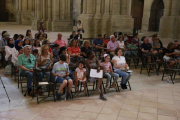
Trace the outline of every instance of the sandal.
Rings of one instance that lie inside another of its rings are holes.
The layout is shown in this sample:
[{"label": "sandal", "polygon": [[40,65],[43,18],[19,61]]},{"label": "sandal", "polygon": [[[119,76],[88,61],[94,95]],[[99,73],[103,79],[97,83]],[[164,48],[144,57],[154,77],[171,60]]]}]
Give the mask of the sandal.
[{"label": "sandal", "polygon": [[98,89],[97,87],[96,92],[102,93],[101,92],[99,88]]},{"label": "sandal", "polygon": [[112,84],[112,87],[116,89],[117,91],[118,89],[115,84]]},{"label": "sandal", "polygon": [[40,95],[44,94],[40,88],[37,93]]},{"label": "sandal", "polygon": [[100,96],[100,99],[106,101],[107,100],[104,96]]}]

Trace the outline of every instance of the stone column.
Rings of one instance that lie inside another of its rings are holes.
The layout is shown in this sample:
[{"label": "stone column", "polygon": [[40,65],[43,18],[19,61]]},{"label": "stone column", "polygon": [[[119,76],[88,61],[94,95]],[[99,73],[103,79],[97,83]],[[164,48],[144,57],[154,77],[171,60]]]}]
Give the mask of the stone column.
[{"label": "stone column", "polygon": [[60,20],[64,20],[65,12],[65,0],[60,0]]},{"label": "stone column", "polygon": [[87,0],[83,0],[83,14],[86,14],[87,12]]},{"label": "stone column", "polygon": [[48,31],[52,31],[52,0],[46,0],[47,4],[47,17],[46,28]]},{"label": "stone column", "polygon": [[120,0],[112,0],[112,14],[115,15],[119,15],[120,13]]},{"label": "stone column", "polygon": [[94,8],[93,4],[94,0],[87,0],[87,13],[89,14],[93,14],[93,6]]},{"label": "stone column", "polygon": [[127,6],[127,2],[129,1],[125,0],[121,0],[121,1],[120,14],[123,15],[127,15],[127,9],[128,11]]},{"label": "stone column", "polygon": [[27,2],[29,1],[25,0],[22,0],[22,11],[27,11]]},{"label": "stone column", "polygon": [[42,21],[44,21],[45,23],[46,17],[46,12],[47,14],[46,9],[47,9],[46,4],[46,0],[42,0],[42,5],[41,3],[42,7]]},{"label": "stone column", "polygon": [[180,8],[179,10],[180,5],[180,1],[178,0],[172,0],[171,9],[171,16],[179,16],[179,14],[180,10],[179,12]]}]

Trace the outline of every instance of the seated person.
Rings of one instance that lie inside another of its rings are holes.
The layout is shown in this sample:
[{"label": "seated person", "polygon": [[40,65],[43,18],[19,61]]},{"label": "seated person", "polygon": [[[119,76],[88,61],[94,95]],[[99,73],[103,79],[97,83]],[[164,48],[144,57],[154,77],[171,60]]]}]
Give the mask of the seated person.
[{"label": "seated person", "polygon": [[77,35],[75,37],[76,40],[78,40],[78,46],[81,46],[83,42],[82,34],[80,34],[81,32],[81,30],[77,30]]},{"label": "seated person", "polygon": [[54,59],[57,60],[59,55],[59,45],[58,44],[54,44],[53,55]]},{"label": "seated person", "polygon": [[150,46],[153,46],[153,42],[157,39],[157,34],[155,34],[149,39],[149,43],[152,45]]},{"label": "seated person", "polygon": [[44,40],[42,44],[43,45],[44,45],[48,46],[50,54],[51,52],[52,54],[52,50],[49,44],[49,40]]},{"label": "seated person", "polygon": [[69,53],[70,57],[81,57],[80,54],[81,54],[80,49],[81,48],[77,47],[77,43],[76,40],[71,40],[69,44],[68,51],[68,55]]},{"label": "seated person", "polygon": [[87,55],[87,51],[91,51],[93,49],[91,49],[89,40],[84,40],[83,45],[81,49],[82,55],[85,59],[87,57],[86,53]]},{"label": "seated person", "polygon": [[22,47],[22,43],[21,40],[16,40],[15,42],[15,46],[16,47],[12,48],[12,57],[11,61],[13,62],[14,66],[17,66],[18,58],[19,51]]},{"label": "seated person", "polygon": [[76,33],[77,32],[73,31],[69,38],[71,41],[71,39],[75,39]]},{"label": "seated person", "polygon": [[35,40],[33,48],[34,49],[32,50],[37,49],[39,54],[40,54],[41,44],[40,46],[40,41],[39,40]]},{"label": "seated person", "polygon": [[25,38],[23,42],[23,45],[22,46],[30,45],[30,42],[28,38]]},{"label": "seated person", "polygon": [[107,45],[107,51],[110,52],[111,55],[115,55],[114,54],[115,49],[119,47],[119,43],[118,45],[117,41],[115,41],[115,37],[116,36],[112,35],[110,36],[110,40]]},{"label": "seated person", "polygon": [[159,42],[159,41],[158,37],[156,40],[154,40],[153,44],[153,48],[160,48],[161,46]]},{"label": "seated person", "polygon": [[60,61],[59,55],[60,56],[61,54],[65,54],[66,56],[66,62],[69,66],[70,60],[70,56],[67,52],[67,48],[64,46],[59,49],[58,57],[58,61]]},{"label": "seated person", "polygon": [[180,49],[178,48],[179,46],[178,40],[175,40],[174,43],[174,49]]},{"label": "seated person", "polygon": [[34,39],[33,38],[32,35],[31,30],[27,30],[26,33],[25,39],[26,38],[30,40]]},{"label": "seated person", "polygon": [[107,48],[107,45],[110,40],[108,38],[107,34],[104,34],[104,39],[103,40],[104,44],[104,48]]},{"label": "seated person", "polygon": [[22,41],[24,37],[24,35],[20,34],[19,35],[17,40],[21,40]]},{"label": "seated person", "polygon": [[102,78],[98,78],[90,77],[90,69],[97,69],[97,72],[101,72],[99,71],[104,69],[102,65],[101,67],[100,64],[98,60],[95,56],[94,52],[92,51],[88,51],[87,54],[87,60],[86,58],[85,63],[87,68],[86,71],[87,79],[91,82],[97,81],[98,79],[98,83],[96,91],[100,93],[100,99],[103,100],[108,100],[103,96],[102,85]]},{"label": "seated person", "polygon": [[124,51],[126,49],[125,44],[123,40],[123,36],[121,35],[120,35],[117,41],[119,48],[123,49]]},{"label": "seated person", "polygon": [[5,49],[6,44],[7,46],[7,42],[8,40],[10,35],[6,32],[3,34],[1,35],[3,35],[0,41],[0,50],[4,51]]},{"label": "seated person", "polygon": [[[38,60],[38,67],[45,66],[46,66],[48,69],[49,65],[50,67],[53,60],[52,55],[53,54],[49,53],[49,47],[45,45],[44,44],[41,48],[41,52],[40,57]],[[46,76],[46,81],[50,81],[50,72],[41,72],[42,79],[45,74]],[[49,63],[48,61],[49,59]]]},{"label": "seated person", "polygon": [[48,40],[49,42],[49,39],[46,33],[44,33],[43,36],[43,40]]},{"label": "seated person", "polygon": [[114,72],[118,74],[120,76],[122,76],[122,79],[120,84],[122,88],[123,89],[127,89],[127,86],[126,85],[132,75],[133,74],[125,71],[129,69],[127,68],[129,68],[127,62],[126,64],[126,60],[124,56],[122,56],[123,54],[123,52],[121,48],[116,48],[115,53],[116,57],[115,55],[112,59],[112,61],[114,68]]},{"label": "seated person", "polygon": [[[11,61],[12,53],[12,48],[14,48],[13,39],[11,38],[9,38],[7,42],[7,46],[5,46],[5,54],[6,52],[5,59],[7,61]],[[11,56],[11,57],[10,58],[10,56]]]},{"label": "seated person", "polygon": [[59,46],[60,49],[62,46],[66,46],[67,48],[67,45],[64,39],[62,39],[62,34],[60,33],[58,33],[57,37],[59,37],[55,40],[54,44],[58,44]]},{"label": "seated person", "polygon": [[[128,45],[128,49],[131,50],[135,50],[137,48],[136,41],[134,40],[131,42],[132,43]],[[136,52],[134,51],[129,51],[129,55],[137,56]]]},{"label": "seated person", "polygon": [[39,58],[38,50],[37,49],[33,49],[35,50],[32,50],[32,53],[35,57],[37,61]]},{"label": "seated person", "polygon": [[[24,47],[24,54],[19,55],[18,58],[18,65],[20,69],[19,68],[19,72],[22,77],[26,77],[27,79],[27,87],[28,95],[33,96],[35,96],[32,91],[32,83],[33,77],[35,73],[33,73],[33,68],[35,67],[35,63],[36,59],[31,53],[30,55],[31,50],[30,45],[29,47],[28,45]],[[37,72],[36,74],[37,76],[37,80],[40,82],[42,80],[41,75],[40,76]],[[40,86],[37,91],[40,92],[41,90]]]},{"label": "seated person", "polygon": [[128,35],[126,34],[124,34],[124,39],[123,40],[125,43],[128,42]]},{"label": "seated person", "polygon": [[100,34],[98,34],[98,37],[93,40],[93,44],[92,47],[96,49],[94,50],[100,52],[100,54],[104,55],[104,48],[103,50],[104,46],[104,43],[102,37],[101,39],[102,35]]},{"label": "seated person", "polygon": [[140,41],[139,43],[138,33],[135,33],[134,35],[134,39],[133,37],[132,41],[135,40],[136,41],[136,45],[139,45]]},{"label": "seated person", "polygon": [[[150,52],[157,53],[157,51],[153,51],[151,44],[149,43],[149,39],[147,38],[146,37],[143,44],[141,44],[141,49],[143,54],[146,54]],[[151,56],[148,56],[148,62],[151,62]]]},{"label": "seated person", "polygon": [[61,100],[61,96],[60,94],[64,87],[66,87],[67,83],[68,85],[68,90],[66,95],[66,99],[67,101],[71,92],[71,89],[73,84],[72,80],[69,76],[69,67],[67,63],[66,62],[66,55],[62,54],[60,56],[60,61],[54,64],[54,66],[52,70],[53,77],[54,76],[56,77],[55,80],[57,83],[61,83],[60,87],[58,91],[56,91],[56,96],[57,100]]}]

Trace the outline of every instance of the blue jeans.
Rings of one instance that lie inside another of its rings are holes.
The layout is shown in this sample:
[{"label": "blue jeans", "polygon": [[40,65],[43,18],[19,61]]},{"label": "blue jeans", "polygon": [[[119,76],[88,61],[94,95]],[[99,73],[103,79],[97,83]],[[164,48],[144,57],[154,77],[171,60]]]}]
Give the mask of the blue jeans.
[{"label": "blue jeans", "polygon": [[120,74],[118,75],[122,77],[121,85],[122,84],[126,84],[129,80],[132,75],[132,73],[128,73],[124,71],[119,70],[121,69],[116,69],[114,72],[118,74]]},{"label": "blue jeans", "polygon": [[59,83],[63,83],[64,80],[68,80],[67,81],[71,79],[68,75],[67,79],[66,79],[62,77],[57,77],[56,82]]},{"label": "blue jeans", "polygon": [[[20,74],[22,77],[26,77],[27,79],[27,89],[32,87],[32,82],[34,74],[34,73],[33,73],[29,71],[24,71],[22,70]],[[41,73],[35,73],[37,75],[37,79],[40,83],[42,80],[42,78]]]},{"label": "blue jeans", "polygon": [[106,84],[108,84],[110,82],[111,78],[111,77],[115,77],[115,79],[113,79],[115,83],[118,79],[119,77],[120,76],[116,73],[112,72],[108,73],[104,73],[103,76],[103,77],[107,78]]},{"label": "blue jeans", "polygon": [[41,72],[39,73],[41,76],[41,82],[42,80],[44,75],[46,75],[46,81],[50,81],[50,72]]}]

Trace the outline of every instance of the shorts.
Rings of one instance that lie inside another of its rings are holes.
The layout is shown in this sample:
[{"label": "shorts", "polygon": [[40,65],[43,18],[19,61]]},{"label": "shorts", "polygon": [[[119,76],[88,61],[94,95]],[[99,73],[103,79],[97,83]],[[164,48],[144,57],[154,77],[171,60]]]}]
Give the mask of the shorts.
[{"label": "shorts", "polygon": [[67,79],[66,79],[62,77],[57,77],[56,80],[57,83],[63,83],[64,79],[65,80],[69,81],[67,80],[71,79],[68,75]]}]

